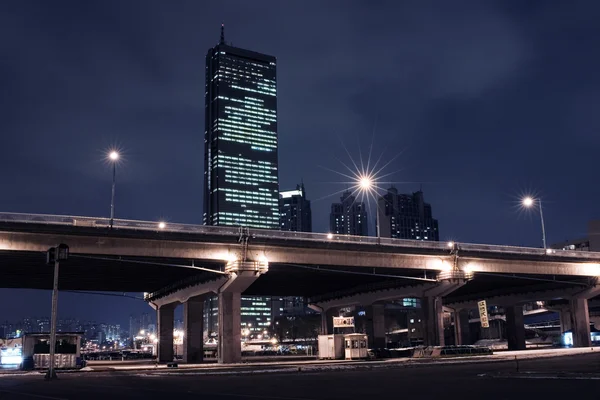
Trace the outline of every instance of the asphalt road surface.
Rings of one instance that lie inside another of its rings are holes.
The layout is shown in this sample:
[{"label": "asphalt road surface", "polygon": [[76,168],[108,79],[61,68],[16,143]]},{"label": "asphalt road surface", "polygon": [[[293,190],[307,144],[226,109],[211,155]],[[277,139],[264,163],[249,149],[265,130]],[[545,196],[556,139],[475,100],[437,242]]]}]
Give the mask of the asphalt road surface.
[{"label": "asphalt road surface", "polygon": [[25,400],[44,399],[167,399],[171,400],[192,399],[240,400],[247,399],[281,400],[392,399],[402,398],[417,399],[478,399],[493,400],[532,397],[545,399],[586,398],[600,398],[600,353],[584,355],[520,361],[518,372],[516,362],[475,363],[452,365],[428,365],[371,368],[314,372],[262,373],[230,375],[203,375],[193,371],[171,373],[127,372],[63,373],[57,381],[45,382],[41,375],[12,376],[8,375],[0,376],[0,399],[21,399]]}]

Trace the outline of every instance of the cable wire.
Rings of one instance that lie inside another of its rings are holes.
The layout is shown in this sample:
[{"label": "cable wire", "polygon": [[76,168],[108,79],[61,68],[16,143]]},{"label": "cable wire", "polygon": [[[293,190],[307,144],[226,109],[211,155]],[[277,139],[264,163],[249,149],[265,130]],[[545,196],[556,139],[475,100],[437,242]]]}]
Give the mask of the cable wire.
[{"label": "cable wire", "polygon": [[582,286],[586,286],[586,283],[580,282],[565,281],[540,278],[528,277],[512,275],[500,274],[492,272],[483,272],[479,271],[475,274],[485,274],[492,275],[498,277],[502,277],[518,279],[538,281],[546,282],[559,283],[575,285]]},{"label": "cable wire", "polygon": [[77,255],[69,255],[70,258],[79,258],[96,260],[109,261],[117,261],[131,263],[150,265],[165,266],[183,268],[194,269],[224,275],[229,275],[225,272],[207,268],[190,265],[171,264],[165,263],[160,263],[147,261],[135,260],[118,258],[100,257],[89,256]]},{"label": "cable wire", "polygon": [[348,274],[368,276],[384,277],[400,279],[405,279],[422,281],[433,282],[437,282],[437,280],[428,278],[422,278],[406,276],[387,274],[382,274],[361,272],[347,271],[316,267],[312,267],[301,265],[296,264],[282,263],[281,265],[287,265],[293,267],[324,272],[343,273]]},{"label": "cable wire", "polygon": [[81,294],[101,295],[103,296],[124,297],[133,299],[137,300],[146,301],[143,299],[145,298],[128,295],[124,293],[121,294],[113,293],[100,292],[90,291],[68,290],[60,290],[60,292],[65,292]]}]

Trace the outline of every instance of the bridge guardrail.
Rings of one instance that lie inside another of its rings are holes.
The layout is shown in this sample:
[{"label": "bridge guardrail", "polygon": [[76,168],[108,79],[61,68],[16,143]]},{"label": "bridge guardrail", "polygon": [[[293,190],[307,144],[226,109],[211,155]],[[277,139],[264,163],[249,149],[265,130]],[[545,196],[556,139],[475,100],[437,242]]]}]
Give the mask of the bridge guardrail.
[{"label": "bridge guardrail", "polygon": [[[359,236],[333,234],[279,231],[252,228],[247,231],[251,237],[267,239],[300,240],[339,243],[377,245],[434,250],[451,250],[446,242],[439,242]],[[113,228],[146,231],[156,231],[233,236],[240,236],[240,228],[232,226],[214,226],[174,223],[165,223],[162,229],[159,221],[149,221],[113,219]],[[456,243],[457,248],[464,251],[490,253],[509,253],[524,255],[583,258],[595,261],[600,261],[600,253],[590,252],[534,248],[513,246],[460,243]],[[98,228],[108,228],[110,224],[110,219],[103,217],[93,217],[18,213],[0,213],[0,222],[33,223],[37,224],[83,226]]]}]

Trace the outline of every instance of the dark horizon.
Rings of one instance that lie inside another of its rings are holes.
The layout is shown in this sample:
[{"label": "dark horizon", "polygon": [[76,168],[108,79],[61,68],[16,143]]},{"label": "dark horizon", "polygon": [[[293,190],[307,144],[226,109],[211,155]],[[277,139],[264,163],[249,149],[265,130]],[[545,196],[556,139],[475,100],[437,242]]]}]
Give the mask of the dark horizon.
[{"label": "dark horizon", "polygon": [[[142,1],[8,1],[0,3],[0,30],[5,63],[0,66],[3,150],[0,160],[0,211],[76,215],[109,216],[111,171],[104,159],[109,148],[120,148],[124,159],[117,169],[115,217],[202,224],[203,200],[204,55],[219,42],[221,21],[225,22],[227,38],[234,46],[276,56],[279,147],[279,186],[282,191],[303,182],[312,205],[313,231],[328,232],[330,206],[348,179],[330,170],[349,173],[341,162],[351,165],[345,146],[358,164],[361,151],[365,163],[373,140],[372,158],[391,163],[384,171],[402,194],[414,192],[421,186],[439,224],[440,240],[542,247],[538,214],[519,210],[519,197],[531,193],[542,198],[549,244],[587,235],[587,221],[599,218],[596,156],[600,147],[600,55],[595,51],[600,43],[600,5],[589,1],[561,2],[528,2],[428,1],[406,4],[386,0],[371,4],[355,1],[293,3],[228,1],[217,3]],[[98,321],[112,314],[121,318],[150,307],[142,302],[82,294],[60,293],[60,316],[97,315]],[[18,304],[3,311],[0,321],[50,311],[49,292],[1,290],[2,304]]]}]

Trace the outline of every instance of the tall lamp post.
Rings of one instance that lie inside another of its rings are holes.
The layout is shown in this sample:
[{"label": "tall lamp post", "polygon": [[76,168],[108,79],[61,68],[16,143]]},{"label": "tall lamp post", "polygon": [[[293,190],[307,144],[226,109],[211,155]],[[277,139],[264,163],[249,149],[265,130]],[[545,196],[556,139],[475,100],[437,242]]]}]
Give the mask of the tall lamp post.
[{"label": "tall lamp post", "polygon": [[56,332],[58,305],[59,266],[60,262],[68,259],[69,250],[68,246],[64,244],[59,245],[51,248],[47,251],[47,265],[54,265],[53,284],[50,331],[49,346],[49,364],[45,379],[48,380],[56,379],[55,364],[56,336]]},{"label": "tall lamp post", "polygon": [[[376,186],[374,180],[369,176],[362,176],[358,182],[359,187],[361,191],[369,192],[374,191]],[[380,231],[379,214],[378,209],[379,207],[377,203],[377,198],[375,195],[376,207],[376,235],[378,243],[380,239]]]},{"label": "tall lamp post", "polygon": [[536,205],[539,209],[541,223],[543,248],[547,250],[546,237],[545,226],[543,214],[543,210],[542,206],[541,199],[538,198],[536,199],[528,196],[522,199],[522,203],[524,207],[529,208],[536,207]]},{"label": "tall lamp post", "polygon": [[112,229],[113,227],[114,213],[114,200],[115,194],[116,172],[116,165],[119,158],[119,153],[116,151],[111,151],[108,156],[110,161],[111,161],[113,166],[112,183],[111,203],[110,216],[110,228]]}]

